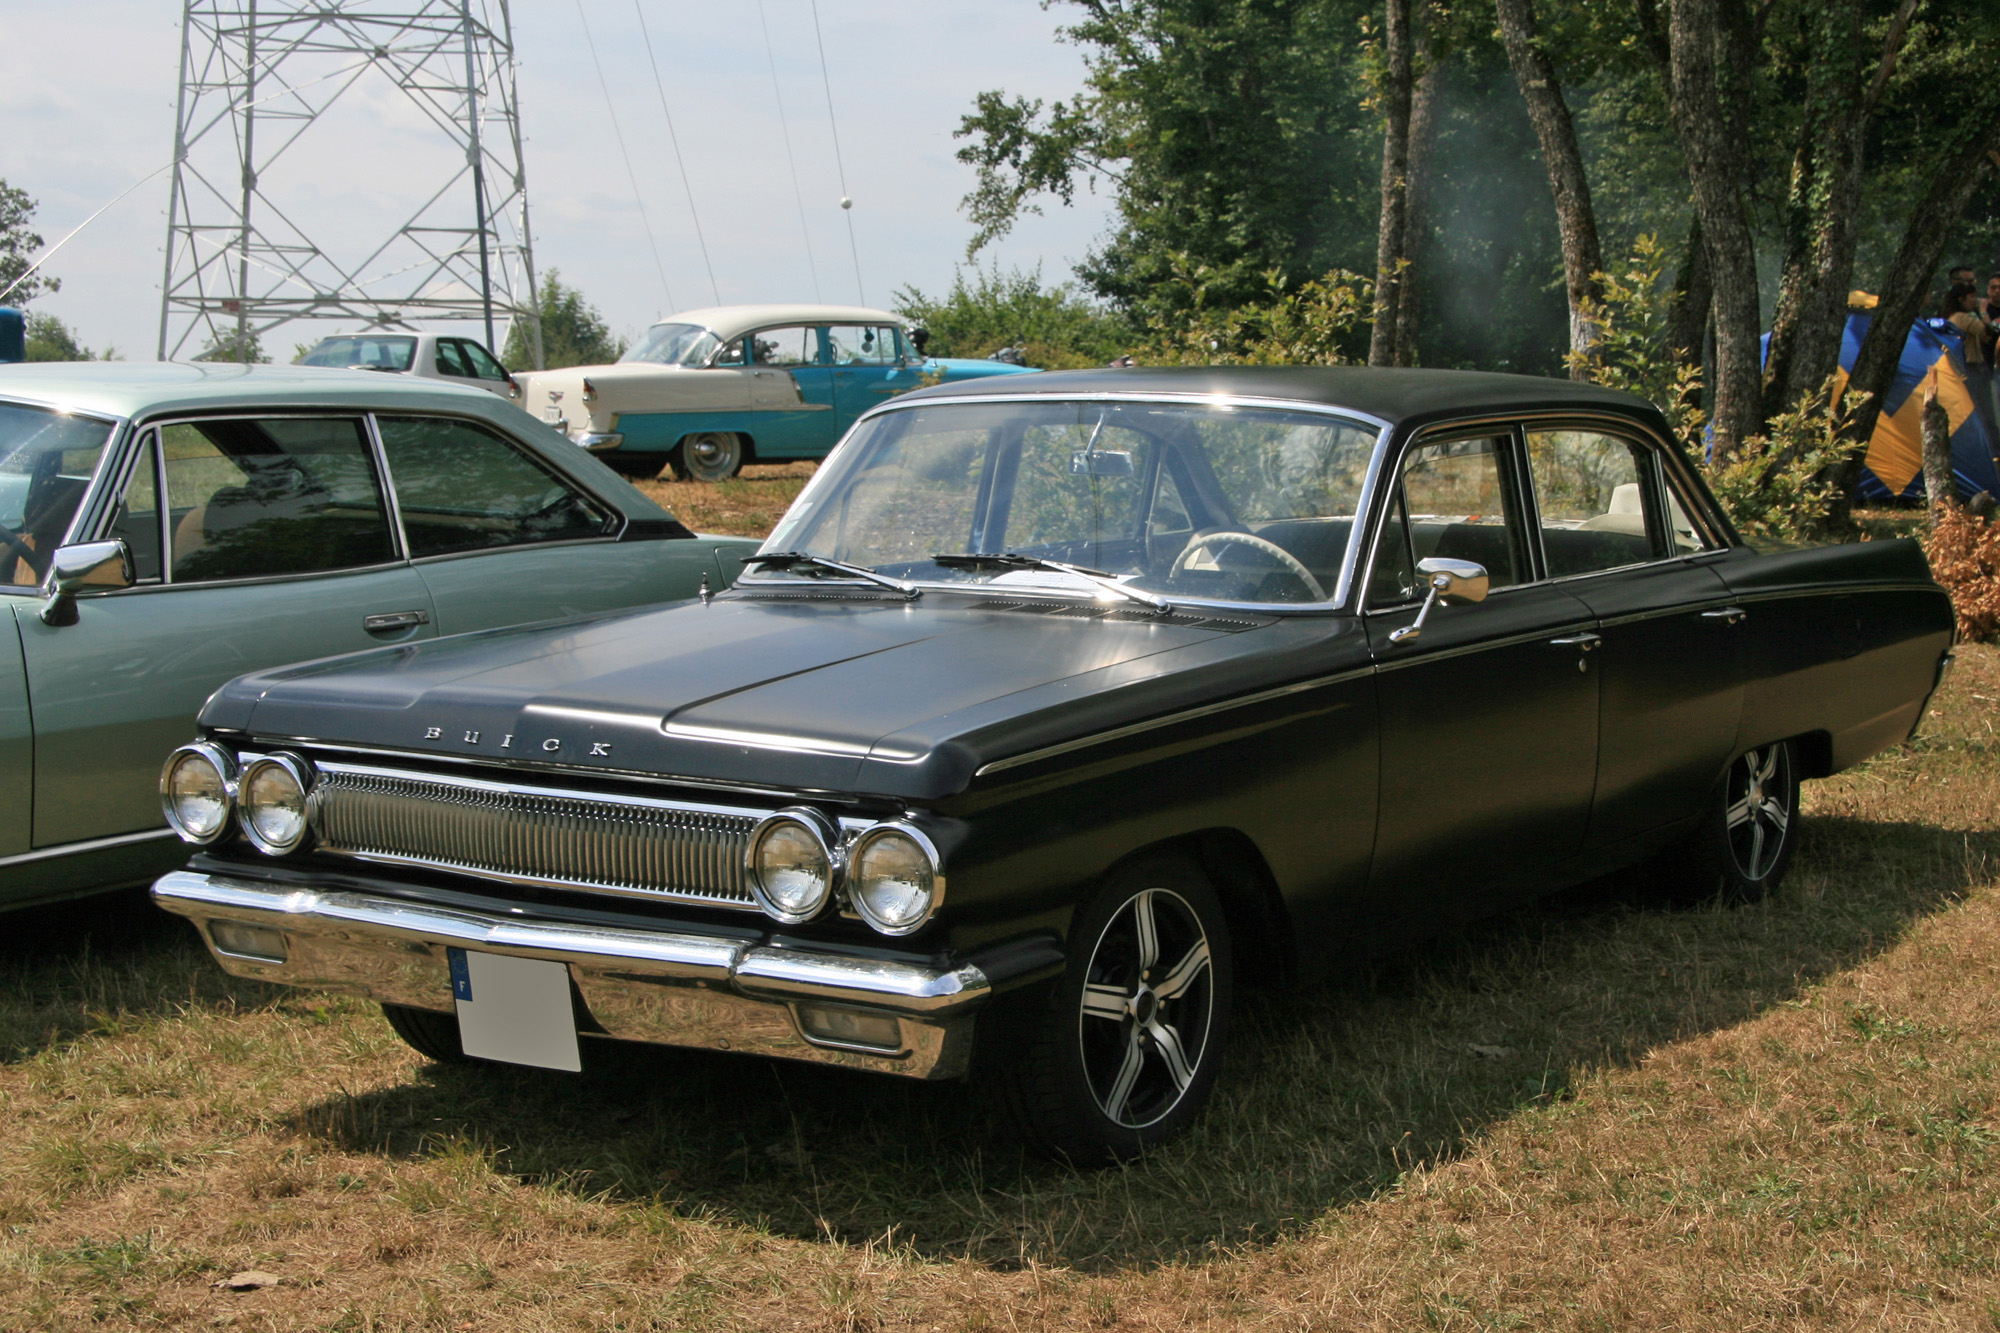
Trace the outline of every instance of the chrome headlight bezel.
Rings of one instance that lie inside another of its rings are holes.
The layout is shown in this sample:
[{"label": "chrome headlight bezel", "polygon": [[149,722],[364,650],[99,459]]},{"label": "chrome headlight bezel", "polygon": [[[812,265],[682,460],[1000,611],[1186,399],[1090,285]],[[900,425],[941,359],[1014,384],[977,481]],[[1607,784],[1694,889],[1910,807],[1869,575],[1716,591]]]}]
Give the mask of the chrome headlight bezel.
[{"label": "chrome headlight bezel", "polygon": [[[244,764],[236,782],[236,814],[238,826],[245,837],[258,851],[270,856],[285,856],[300,849],[310,837],[310,818],[309,803],[315,772],[310,764],[298,756],[283,751],[257,756]],[[297,789],[300,809],[298,831],[291,839],[283,840],[270,839],[257,827],[251,806],[250,795],[254,780],[261,771],[273,768],[288,776]]]},{"label": "chrome headlight bezel", "polygon": [[[744,877],[759,906],[767,916],[787,925],[801,924],[822,914],[833,901],[842,883],[846,862],[840,831],[832,821],[818,811],[808,807],[788,807],[765,817],[755,825],[745,845]],[[765,887],[759,865],[761,851],[768,837],[786,826],[802,829],[817,845],[827,867],[827,874],[814,902],[806,909],[789,908],[775,900]]]},{"label": "chrome headlight bezel", "polygon": [[[236,807],[237,787],[237,766],[234,756],[222,746],[205,740],[178,747],[170,753],[162,768],[160,780],[161,805],[168,824],[178,836],[187,842],[198,845],[209,845],[228,831]],[[189,760],[200,760],[210,765],[221,781],[223,794],[223,811],[214,829],[204,834],[190,829],[181,819],[175,805],[172,778],[180,764]]]},{"label": "chrome headlight bezel", "polygon": [[[908,822],[897,820],[877,824],[864,831],[849,850],[848,899],[858,915],[879,933],[894,937],[906,936],[920,930],[932,920],[944,899],[946,880],[942,870],[940,855],[935,845],[923,831]],[[867,852],[874,844],[891,835],[901,836],[916,846],[927,869],[927,898],[923,911],[913,919],[900,923],[885,919],[869,901],[862,876]]]}]

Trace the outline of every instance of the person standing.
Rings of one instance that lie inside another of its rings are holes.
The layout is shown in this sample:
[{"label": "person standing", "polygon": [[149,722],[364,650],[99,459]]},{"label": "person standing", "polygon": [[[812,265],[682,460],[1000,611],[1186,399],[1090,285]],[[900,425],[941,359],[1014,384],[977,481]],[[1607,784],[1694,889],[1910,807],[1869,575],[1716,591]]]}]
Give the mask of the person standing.
[{"label": "person standing", "polygon": [[1986,432],[1989,450],[2000,451],[2000,420],[1996,415],[1993,393],[1991,350],[1996,329],[1981,308],[1985,303],[1970,282],[1955,282],[1948,291],[1943,308],[1944,317],[1963,335],[1963,356],[1968,387],[1976,411]]}]

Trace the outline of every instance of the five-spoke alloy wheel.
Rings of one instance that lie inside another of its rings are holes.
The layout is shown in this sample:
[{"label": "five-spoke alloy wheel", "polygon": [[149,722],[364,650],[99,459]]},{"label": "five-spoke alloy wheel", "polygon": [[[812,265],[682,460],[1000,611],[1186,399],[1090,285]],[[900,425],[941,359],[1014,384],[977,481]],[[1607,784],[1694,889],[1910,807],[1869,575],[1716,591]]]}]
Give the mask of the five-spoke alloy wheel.
[{"label": "five-spoke alloy wheel", "polygon": [[1664,879],[1663,887],[1671,901],[1690,904],[1718,899],[1739,904],[1762,900],[1783,880],[1798,840],[1800,822],[1798,754],[1792,741],[1776,741],[1752,748],[1732,761],[1715,789],[1700,825],[1679,845],[1666,851],[1656,864]]},{"label": "five-spoke alloy wheel", "polygon": [[1117,870],[1072,922],[1069,968],[1043,1004],[1030,1039],[1015,1053],[1008,1070],[1011,1099],[1024,1131],[1043,1147],[1081,1166],[1130,1157],[1180,1134],[1198,1117],[1212,1087],[1226,1036],[1233,985],[1227,925],[1213,889],[1195,866],[1180,856],[1145,857]]}]

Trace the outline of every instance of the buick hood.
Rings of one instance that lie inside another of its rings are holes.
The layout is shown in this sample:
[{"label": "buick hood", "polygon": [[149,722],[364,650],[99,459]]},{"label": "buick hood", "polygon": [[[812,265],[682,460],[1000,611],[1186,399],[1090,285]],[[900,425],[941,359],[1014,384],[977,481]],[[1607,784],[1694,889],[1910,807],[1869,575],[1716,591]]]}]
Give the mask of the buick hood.
[{"label": "buick hood", "polygon": [[1332,639],[1359,658],[1359,639],[1348,620],[1279,621],[1181,614],[1159,619],[1140,609],[992,601],[933,592],[917,603],[833,594],[791,599],[759,591],[637,612],[471,634],[254,673],[223,686],[202,711],[204,727],[335,744],[777,787],[936,798],[961,790],[983,763],[1337,666],[1327,654]]}]

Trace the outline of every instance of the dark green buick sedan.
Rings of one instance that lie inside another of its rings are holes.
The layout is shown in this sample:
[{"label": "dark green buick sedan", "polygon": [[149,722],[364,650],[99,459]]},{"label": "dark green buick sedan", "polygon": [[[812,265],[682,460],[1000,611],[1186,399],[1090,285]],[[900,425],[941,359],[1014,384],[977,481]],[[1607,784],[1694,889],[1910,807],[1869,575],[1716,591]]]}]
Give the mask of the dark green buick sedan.
[{"label": "dark green buick sedan", "polygon": [[706,601],[469,636],[242,677],[217,693],[161,778],[168,816],[199,853],[154,896],[195,923],[231,973],[367,995],[424,1054],[577,1069],[592,1042],[617,1040],[712,1048],[938,1079],[992,1059],[1029,1134],[1077,1162],[1133,1154],[1188,1127],[1218,1076],[1237,980],[1307,980],[1362,954],[1648,858],[1701,894],[1748,900],[1780,882],[1800,834],[1800,785],[1908,738],[1950,661],[1953,610],[1911,541],[1764,553],[1743,544],[1646,402],[1571,382],[1448,372],[1302,368],[1085,371],[938,387],[888,401],[859,420],[731,590]]},{"label": "dark green buick sedan", "polygon": [[186,739],[193,714],[218,686],[247,670],[497,626],[684,598],[731,581],[754,541],[697,537],[597,461],[492,394],[445,384],[300,367],[96,363],[0,366],[0,575],[8,619],[0,643],[0,909],[149,880],[187,857],[159,809],[159,753]]}]

